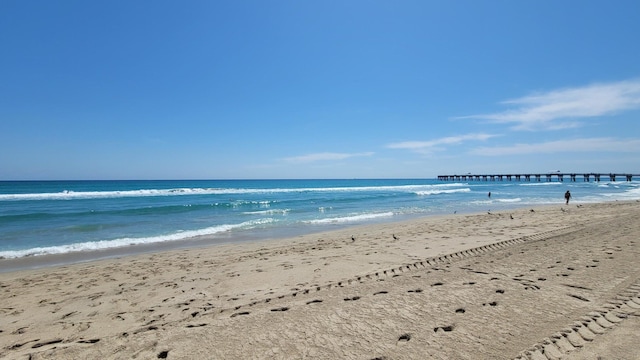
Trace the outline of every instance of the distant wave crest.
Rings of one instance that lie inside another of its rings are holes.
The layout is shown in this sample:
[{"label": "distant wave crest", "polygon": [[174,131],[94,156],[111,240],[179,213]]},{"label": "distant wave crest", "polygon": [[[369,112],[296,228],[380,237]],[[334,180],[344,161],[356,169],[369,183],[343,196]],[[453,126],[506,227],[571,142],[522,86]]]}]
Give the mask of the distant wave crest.
[{"label": "distant wave crest", "polygon": [[521,183],[517,185],[524,186],[553,186],[564,185],[564,182],[534,182],[530,183]]},{"label": "distant wave crest", "polygon": [[416,192],[425,191],[440,191],[445,188],[464,186],[464,184],[456,183],[451,184],[421,185],[379,186],[351,187],[330,187],[308,188],[271,188],[267,189],[251,188],[231,188],[227,189],[217,188],[186,188],[164,189],[148,189],[113,191],[65,191],[49,193],[0,194],[0,201],[22,201],[45,200],[65,200],[88,199],[142,197],[180,196],[197,195],[214,195],[247,194],[289,193],[312,192],[352,192],[361,191],[365,192],[382,191]]},{"label": "distant wave crest", "polygon": [[458,189],[437,189],[420,191],[416,191],[416,194],[419,195],[423,196],[428,195],[449,194],[456,193],[462,193],[469,192],[472,190],[469,188],[462,188]]}]

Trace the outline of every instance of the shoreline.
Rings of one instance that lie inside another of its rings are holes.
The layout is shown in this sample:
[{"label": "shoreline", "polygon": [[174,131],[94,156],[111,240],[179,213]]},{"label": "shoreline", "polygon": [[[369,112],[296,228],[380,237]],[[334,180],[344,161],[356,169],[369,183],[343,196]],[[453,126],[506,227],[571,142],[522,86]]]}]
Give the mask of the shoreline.
[{"label": "shoreline", "polygon": [[[0,327],[0,357],[60,358],[123,357],[155,358],[164,353],[169,358],[201,357],[226,358],[420,358],[428,354],[436,358],[512,358],[565,328],[633,287],[640,279],[640,270],[635,264],[640,251],[639,201],[536,207],[492,213],[429,217],[399,222],[368,225],[283,239],[158,252],[47,268],[0,273],[4,323]],[[621,325],[616,332],[635,328]]]},{"label": "shoreline", "polygon": [[[255,251],[256,249],[302,245],[312,246],[317,238],[330,239],[339,239],[349,244],[354,233],[358,237],[372,233],[386,233],[401,232],[407,226],[421,226],[443,222],[448,224],[461,220],[494,216],[500,218],[516,215],[522,219],[529,215],[532,209],[538,212],[551,211],[568,207],[563,204],[518,207],[489,213],[483,212],[464,212],[453,214],[439,214],[411,217],[403,220],[389,221],[378,221],[354,225],[345,224],[337,225],[338,229],[319,229],[313,232],[295,231],[291,236],[269,237],[239,237],[232,240],[226,240],[219,237],[206,236],[173,242],[163,242],[92,251],[82,251],[59,254],[40,255],[6,259],[0,259],[0,276],[17,272],[32,271],[45,271],[52,269],[73,267],[113,261],[124,262],[153,257],[170,257],[185,253],[200,252],[219,254],[231,251]],[[583,207],[606,206],[610,204],[639,203],[639,200],[573,204],[572,208],[578,206]],[[562,225],[555,223],[547,224],[545,228],[555,228]],[[476,242],[480,244],[490,243],[491,240]],[[462,242],[462,247],[468,244]],[[427,252],[436,255],[440,253]]]},{"label": "shoreline", "polygon": [[[346,223],[340,224],[298,226],[294,228],[267,230],[270,235],[265,236],[265,231],[252,231],[240,234],[218,234],[214,236],[200,236],[178,241],[170,241],[110,248],[90,251],[76,251],[59,254],[36,255],[13,258],[0,259],[0,274],[10,272],[26,270],[33,270],[91,262],[96,261],[151,254],[170,251],[177,251],[189,249],[200,249],[221,246],[248,243],[273,242],[338,231],[370,226],[385,225],[441,218],[483,214],[482,212],[472,211],[461,211],[453,214],[435,213],[428,215],[403,215],[400,219],[371,221],[353,224]],[[543,209],[560,205],[550,204],[530,205],[498,210],[494,214],[514,212],[527,208]],[[589,203],[579,203],[584,206]]]}]

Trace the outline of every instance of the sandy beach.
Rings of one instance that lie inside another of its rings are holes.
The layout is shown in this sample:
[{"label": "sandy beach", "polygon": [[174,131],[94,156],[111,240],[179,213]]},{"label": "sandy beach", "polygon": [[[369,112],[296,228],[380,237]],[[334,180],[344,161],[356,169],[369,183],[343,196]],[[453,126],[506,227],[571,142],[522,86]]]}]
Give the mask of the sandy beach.
[{"label": "sandy beach", "polygon": [[640,359],[640,260],[640,201],[577,205],[561,205],[467,215],[460,214],[365,226],[292,238],[157,253],[0,274],[0,358],[19,359],[491,359]]}]

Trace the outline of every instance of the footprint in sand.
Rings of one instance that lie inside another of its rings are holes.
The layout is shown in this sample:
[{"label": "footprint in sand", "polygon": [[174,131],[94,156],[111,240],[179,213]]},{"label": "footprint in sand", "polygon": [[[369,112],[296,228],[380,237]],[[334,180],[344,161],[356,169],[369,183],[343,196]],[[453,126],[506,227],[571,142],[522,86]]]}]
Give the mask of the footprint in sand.
[{"label": "footprint in sand", "polygon": [[28,328],[29,327],[23,327],[19,328],[13,331],[11,334],[15,335],[24,334]]},{"label": "footprint in sand", "polygon": [[444,326],[436,327],[434,328],[434,332],[439,332],[437,331],[441,330],[445,332],[449,332],[453,331],[454,327],[453,325],[446,325],[448,326]]},{"label": "footprint in sand", "polygon": [[96,343],[100,341],[100,339],[88,339],[86,340],[81,340],[77,341],[77,343],[86,344],[92,344]]},{"label": "footprint in sand", "polygon": [[245,312],[241,312],[235,313],[230,316],[232,318],[237,316],[248,315],[251,313],[246,311]]},{"label": "footprint in sand", "polygon": [[582,301],[586,302],[590,302],[590,300],[586,298],[579,295],[573,294],[566,294],[569,296]]},{"label": "footprint in sand", "polygon": [[63,342],[63,339],[56,339],[47,341],[43,342],[40,342],[33,345],[32,348],[37,348],[42,347],[48,345],[57,344]]},{"label": "footprint in sand", "polygon": [[72,316],[77,313],[77,311],[73,311],[71,312],[70,312],[66,314],[64,314],[61,318],[61,319],[65,319],[71,316]]}]

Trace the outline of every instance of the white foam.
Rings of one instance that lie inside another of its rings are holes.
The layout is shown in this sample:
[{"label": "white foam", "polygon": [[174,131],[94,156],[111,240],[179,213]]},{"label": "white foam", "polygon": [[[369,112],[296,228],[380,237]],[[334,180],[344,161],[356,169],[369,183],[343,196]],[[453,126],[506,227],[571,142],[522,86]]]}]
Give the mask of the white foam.
[{"label": "white foam", "polygon": [[320,224],[337,223],[341,223],[354,222],[374,219],[384,217],[390,217],[394,215],[393,212],[384,212],[386,213],[367,214],[363,214],[350,216],[330,218],[313,220],[305,221],[303,222],[310,224]]},{"label": "white foam", "polygon": [[640,198],[640,188],[632,188],[630,189],[625,191],[621,193],[607,194],[601,194],[604,196],[611,199],[628,200],[639,200]]},{"label": "white foam", "polygon": [[267,208],[271,206],[271,202],[269,201],[255,201],[237,200],[239,201],[234,201],[230,204],[233,208],[237,208],[241,207],[245,205],[257,205],[262,208]]},{"label": "white foam", "polygon": [[253,211],[247,212],[243,212],[243,214],[250,215],[287,215],[290,211],[290,209],[268,209],[270,210]]},{"label": "white foam", "polygon": [[554,186],[563,185],[566,183],[562,182],[555,181],[551,182],[547,181],[544,182],[540,181],[542,182],[523,183],[518,184],[518,185],[523,186]]},{"label": "white foam", "polygon": [[497,203],[513,203],[522,202],[522,198],[493,198],[495,199],[485,200],[479,200],[471,201],[468,203],[475,205],[489,205]]},{"label": "white foam", "polygon": [[482,205],[493,204],[493,201],[491,200],[476,200],[474,201],[470,201],[470,204],[478,205]]},{"label": "white foam", "polygon": [[41,200],[64,200],[87,199],[117,198],[134,197],[174,196],[210,194],[216,194],[216,189],[198,189],[183,188],[179,189],[149,189],[118,191],[101,191],[79,192],[65,190],[60,192],[52,193],[38,193],[16,194],[0,194],[0,201]]},{"label": "white foam", "polygon": [[432,190],[416,191],[415,193],[420,196],[431,195],[445,194],[458,193],[469,192],[472,190],[469,188],[459,188],[461,189],[456,189],[440,190],[436,189]]},{"label": "white foam", "polygon": [[495,201],[500,202],[509,203],[520,202],[523,200],[520,198],[512,198],[508,199],[507,198],[503,199],[495,199]]},{"label": "white foam", "polygon": [[229,224],[210,227],[196,230],[180,231],[170,234],[150,237],[136,238],[124,238],[91,242],[86,242],[48,247],[39,247],[22,250],[4,251],[0,252],[0,259],[17,258],[32,256],[36,256],[77,252],[102,250],[136,245],[149,244],[172,241],[177,241],[200,236],[212,235],[240,228],[249,229],[257,226],[274,222],[274,219],[267,218],[249,221],[238,224]]}]

